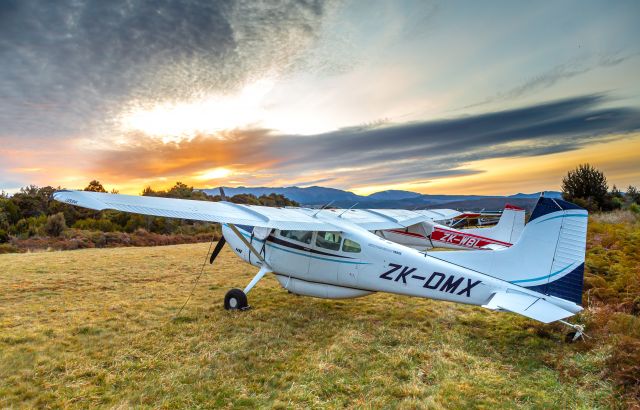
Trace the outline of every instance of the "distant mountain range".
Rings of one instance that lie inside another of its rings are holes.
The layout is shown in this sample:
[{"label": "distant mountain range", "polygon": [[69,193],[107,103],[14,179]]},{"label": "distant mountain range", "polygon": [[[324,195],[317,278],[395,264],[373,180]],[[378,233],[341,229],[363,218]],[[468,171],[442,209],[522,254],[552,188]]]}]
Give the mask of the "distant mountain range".
[{"label": "distant mountain range", "polygon": [[[493,210],[500,209],[507,203],[526,208],[531,210],[541,192],[527,194],[523,193],[507,196],[457,195],[432,195],[400,190],[390,190],[377,192],[367,196],[357,195],[351,192],[333,188],[315,186],[309,187],[293,187],[223,187],[227,196],[232,196],[240,194],[251,194],[258,196],[274,193],[283,195],[305,206],[320,206],[332,202],[331,206],[345,208],[354,206],[358,208],[399,208],[410,209],[447,208],[471,210],[489,209]],[[545,191],[545,197],[560,198],[562,193],[556,191]],[[212,195],[219,195],[218,187],[213,189],[201,189],[206,193]]]}]

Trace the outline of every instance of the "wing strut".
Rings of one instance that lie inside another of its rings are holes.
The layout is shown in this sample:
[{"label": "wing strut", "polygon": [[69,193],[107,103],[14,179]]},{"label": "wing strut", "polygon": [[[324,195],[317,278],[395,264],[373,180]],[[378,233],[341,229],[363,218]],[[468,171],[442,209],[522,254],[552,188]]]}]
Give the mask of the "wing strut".
[{"label": "wing strut", "polygon": [[244,292],[245,294],[249,292],[255,285],[265,274],[269,272],[273,272],[272,268],[269,265],[261,254],[261,253],[257,251],[251,243],[242,235],[234,224],[227,224],[234,233],[249,249],[262,263],[262,266],[260,270],[245,289]]}]

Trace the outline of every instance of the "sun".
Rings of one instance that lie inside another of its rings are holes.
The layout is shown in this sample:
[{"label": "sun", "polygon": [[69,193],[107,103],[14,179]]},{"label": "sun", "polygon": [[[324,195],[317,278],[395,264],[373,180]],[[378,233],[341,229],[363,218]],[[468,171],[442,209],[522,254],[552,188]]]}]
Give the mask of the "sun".
[{"label": "sun", "polygon": [[202,171],[196,174],[195,179],[203,181],[223,178],[227,177],[234,172],[224,167],[217,168]]},{"label": "sun", "polygon": [[176,142],[193,139],[197,134],[213,134],[220,131],[241,128],[262,122],[266,116],[266,112],[263,106],[264,99],[274,86],[274,81],[266,79],[262,79],[248,84],[236,94],[223,94],[211,95],[187,101],[170,101],[148,104],[141,102],[132,103],[120,116],[118,122],[122,130],[126,132],[141,132],[149,136],[160,139],[165,143]]}]

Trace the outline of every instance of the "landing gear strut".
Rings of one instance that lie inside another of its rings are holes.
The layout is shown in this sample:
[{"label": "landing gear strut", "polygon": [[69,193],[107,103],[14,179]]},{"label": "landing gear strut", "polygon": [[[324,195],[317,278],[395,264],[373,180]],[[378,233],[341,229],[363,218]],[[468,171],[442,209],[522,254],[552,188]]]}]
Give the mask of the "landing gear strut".
[{"label": "landing gear strut", "polygon": [[247,295],[249,292],[262,277],[267,273],[273,271],[267,266],[263,266],[244,290],[236,289],[231,289],[225,296],[224,305],[225,309],[230,310],[245,310],[249,308],[247,299]]},{"label": "landing gear strut", "polygon": [[584,326],[570,323],[563,320],[559,320],[559,322],[573,329],[573,330],[566,334],[565,339],[565,343],[572,343],[582,338],[588,337],[584,332]]}]

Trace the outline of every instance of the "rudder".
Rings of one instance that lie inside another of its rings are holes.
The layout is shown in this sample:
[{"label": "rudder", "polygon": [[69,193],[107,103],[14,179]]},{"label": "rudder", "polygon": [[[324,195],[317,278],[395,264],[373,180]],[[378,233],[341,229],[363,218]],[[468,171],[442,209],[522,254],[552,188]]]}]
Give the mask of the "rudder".
[{"label": "rudder", "polygon": [[562,200],[540,197],[530,219],[523,231],[520,239],[510,248],[493,251],[443,252],[431,253],[434,258],[442,259],[544,294],[564,299],[579,304],[582,298],[584,263],[586,245],[587,211],[574,204]]}]

